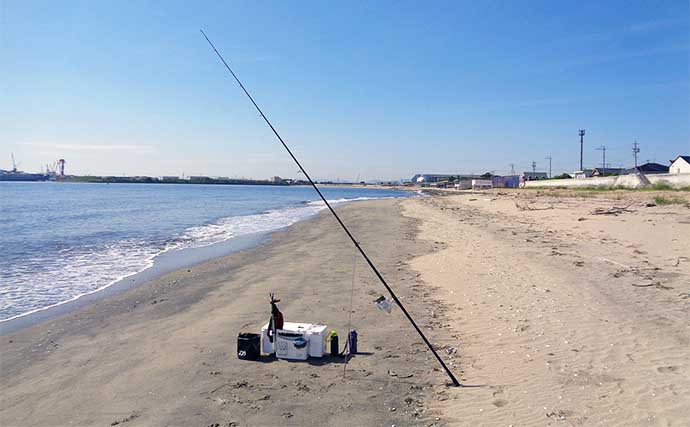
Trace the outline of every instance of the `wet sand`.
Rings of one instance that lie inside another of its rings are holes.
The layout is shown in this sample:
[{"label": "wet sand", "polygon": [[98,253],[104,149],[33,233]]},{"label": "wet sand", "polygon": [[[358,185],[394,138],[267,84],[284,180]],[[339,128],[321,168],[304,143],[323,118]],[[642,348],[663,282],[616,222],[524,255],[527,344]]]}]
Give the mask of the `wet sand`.
[{"label": "wet sand", "polygon": [[[440,424],[444,422],[425,407],[425,397],[446,390],[444,377],[398,309],[389,315],[377,309],[371,300],[386,292],[360,259],[357,264],[352,321],[360,335],[359,354],[350,361],[345,374],[342,358],[311,359],[307,362],[289,362],[266,357],[257,362],[239,361],[234,353],[238,331],[257,332],[269,317],[268,293],[273,292],[284,301],[279,305],[287,321],[322,322],[340,333],[342,347],[348,319],[354,250],[331,216],[322,215],[275,234],[267,244],[170,274],[115,296],[111,296],[58,318],[1,337],[0,416],[2,426],[122,425],[126,426],[335,425],[387,425]],[[353,203],[338,209],[380,269],[397,289],[421,324],[429,323],[432,299],[403,262],[433,249],[432,244],[415,240],[417,220],[402,217],[398,200]]]}]

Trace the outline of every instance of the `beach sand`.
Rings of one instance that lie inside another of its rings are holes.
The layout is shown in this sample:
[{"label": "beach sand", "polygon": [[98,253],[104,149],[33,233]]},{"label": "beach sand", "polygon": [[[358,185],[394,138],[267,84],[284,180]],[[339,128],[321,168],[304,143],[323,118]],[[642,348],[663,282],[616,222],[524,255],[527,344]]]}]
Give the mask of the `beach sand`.
[{"label": "beach sand", "polygon": [[[275,234],[270,243],[174,273],[94,303],[62,317],[1,337],[0,424],[6,426],[124,425],[128,426],[331,425],[389,425],[434,424],[438,416],[424,408],[424,397],[436,389],[445,389],[445,376],[437,370],[436,362],[396,307],[390,315],[376,308],[372,301],[386,292],[360,258],[357,263],[352,322],[360,335],[359,354],[350,360],[345,376],[342,358],[311,359],[307,362],[289,362],[266,357],[257,362],[237,360],[235,339],[239,331],[257,332],[270,317],[269,292],[275,292],[286,321],[325,323],[340,333],[341,349],[345,340],[352,283],[354,248],[332,217],[324,214]],[[391,283],[398,284],[400,295],[420,322],[425,323],[433,300],[421,297],[422,288],[412,289],[416,275],[401,263],[433,250],[433,245],[415,240],[416,220],[401,216],[397,200],[354,203],[338,210]]]},{"label": "beach sand", "polygon": [[[438,287],[435,296],[453,306],[447,313],[452,331],[461,337],[454,345],[468,384],[483,385],[477,388],[448,389],[449,400],[441,402],[431,400],[432,408],[443,411],[445,420],[456,425],[517,426],[568,425],[603,426],[686,426],[690,424],[690,293],[690,209],[684,205],[647,206],[657,193],[637,192],[497,191],[403,201],[406,216],[422,219],[420,238],[437,242],[445,249],[414,259],[410,264],[423,280]],[[619,215],[592,215],[592,211],[616,207],[628,208]],[[669,193],[667,197],[688,199],[687,193]]]},{"label": "beach sand", "polygon": [[[655,194],[631,192],[593,194],[528,190],[360,202],[339,208],[340,214],[465,387],[447,387],[447,378],[397,307],[389,315],[375,308],[371,300],[386,292],[360,258],[357,264],[352,320],[360,335],[360,352],[345,369],[340,359],[312,359],[308,362],[289,362],[266,358],[258,362],[238,361],[234,351],[238,331],[257,331],[269,318],[268,292],[277,292],[286,321],[323,322],[340,332],[342,344],[348,319],[354,250],[333,219],[327,215],[293,225],[261,246],[171,274],[53,320],[0,337],[0,422],[3,426],[112,425],[134,426],[331,425],[486,425],[490,426],[597,425],[687,425],[690,414],[689,316],[690,290],[690,209],[681,205],[646,207]],[[620,215],[591,215],[594,208],[627,207]]]}]

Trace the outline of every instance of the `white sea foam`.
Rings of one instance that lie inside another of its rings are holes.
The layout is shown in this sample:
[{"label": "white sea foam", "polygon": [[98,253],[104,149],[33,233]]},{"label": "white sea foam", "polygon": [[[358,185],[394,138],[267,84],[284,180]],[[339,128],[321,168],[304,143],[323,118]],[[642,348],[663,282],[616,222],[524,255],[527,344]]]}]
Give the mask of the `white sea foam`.
[{"label": "white sea foam", "polygon": [[[323,201],[308,201],[300,205],[271,210],[258,214],[227,217],[209,224],[188,228],[179,237],[167,242],[154,242],[132,239],[122,240],[110,245],[60,249],[54,257],[30,257],[0,273],[0,322],[6,321],[57,306],[104,289],[125,278],[147,269],[153,265],[155,257],[164,252],[182,249],[202,247],[226,241],[239,236],[278,230],[310,217],[325,209]],[[376,199],[369,197],[359,197],[351,199],[338,199],[328,200],[332,206],[347,202]]]}]

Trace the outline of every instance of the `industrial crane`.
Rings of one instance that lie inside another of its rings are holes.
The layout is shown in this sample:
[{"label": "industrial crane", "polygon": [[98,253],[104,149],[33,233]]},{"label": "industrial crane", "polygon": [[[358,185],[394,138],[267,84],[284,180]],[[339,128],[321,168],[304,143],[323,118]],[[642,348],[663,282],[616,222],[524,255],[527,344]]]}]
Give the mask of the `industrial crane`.
[{"label": "industrial crane", "polygon": [[13,153],[11,153],[12,164],[13,166],[12,172],[15,173],[18,171],[18,166],[22,163],[17,164],[15,161],[15,159]]}]

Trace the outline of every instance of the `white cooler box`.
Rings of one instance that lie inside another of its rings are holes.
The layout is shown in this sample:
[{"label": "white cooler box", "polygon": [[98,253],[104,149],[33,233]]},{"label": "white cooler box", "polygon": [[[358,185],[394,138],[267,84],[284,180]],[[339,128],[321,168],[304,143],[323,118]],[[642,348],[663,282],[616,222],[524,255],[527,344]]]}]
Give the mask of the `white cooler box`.
[{"label": "white cooler box", "polygon": [[[291,332],[298,332],[303,334],[303,338],[307,340],[307,354],[311,357],[323,357],[326,345],[327,329],[327,325],[302,323],[284,322],[282,331]],[[262,352],[268,354],[276,353],[277,357],[281,357],[274,348],[274,344],[269,341],[267,333],[268,331],[268,323],[262,327],[261,336]]]}]

